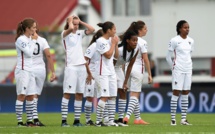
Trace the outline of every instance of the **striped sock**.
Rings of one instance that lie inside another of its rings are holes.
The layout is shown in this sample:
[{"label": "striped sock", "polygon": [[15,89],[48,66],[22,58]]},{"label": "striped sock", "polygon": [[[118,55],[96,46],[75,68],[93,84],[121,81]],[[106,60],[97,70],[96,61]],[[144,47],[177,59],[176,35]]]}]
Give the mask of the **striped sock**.
[{"label": "striped sock", "polygon": [[129,119],[134,110],[135,107],[138,101],[139,100],[135,97],[131,96],[129,101],[128,108],[126,115],[127,118]]},{"label": "striped sock", "polygon": [[124,116],[126,105],[126,100],[120,99],[119,98],[118,105],[118,118],[120,119],[121,117],[121,120]]},{"label": "striped sock", "polygon": [[106,101],[104,112],[103,114],[104,122],[109,122],[109,120],[108,109],[109,105]]},{"label": "striped sock", "polygon": [[104,111],[105,107],[105,102],[101,100],[99,100],[96,111],[96,123],[98,123],[102,121]]},{"label": "striped sock", "polygon": [[38,98],[34,98],[33,102],[34,100],[33,107],[33,119],[38,119],[38,111],[37,110]]},{"label": "striped sock", "polygon": [[188,99],[188,95],[181,95],[181,119],[186,119],[188,106],[189,100]]},{"label": "striped sock", "polygon": [[140,120],[141,119],[140,114],[140,109],[139,104],[140,106],[139,101],[138,99],[135,107],[134,110],[134,115],[136,120]]},{"label": "striped sock", "polygon": [[116,101],[114,97],[114,100],[108,100],[108,105],[109,103],[108,108],[109,121],[111,122],[114,122],[115,115],[116,107]]},{"label": "striped sock", "polygon": [[16,115],[18,122],[22,122],[23,106],[23,102],[18,100],[16,100],[15,108],[16,114]]},{"label": "striped sock", "polygon": [[75,120],[78,120],[79,122],[80,118],[80,117],[82,109],[82,101],[79,101],[75,100],[74,105],[74,110]]},{"label": "striped sock", "polygon": [[26,107],[25,105],[26,109],[27,121],[32,121],[33,115],[33,107],[34,101],[33,100],[31,101],[27,101],[26,99]]},{"label": "striped sock", "polygon": [[84,108],[86,121],[87,123],[90,119],[91,120],[92,104],[92,102],[91,102],[87,100],[86,100]]},{"label": "striped sock", "polygon": [[63,97],[62,100],[61,107],[62,121],[66,121],[67,119],[68,112],[68,108],[69,100]]},{"label": "striped sock", "polygon": [[177,109],[177,106],[178,96],[172,95],[170,104],[171,116],[171,120],[175,120],[176,113]]}]

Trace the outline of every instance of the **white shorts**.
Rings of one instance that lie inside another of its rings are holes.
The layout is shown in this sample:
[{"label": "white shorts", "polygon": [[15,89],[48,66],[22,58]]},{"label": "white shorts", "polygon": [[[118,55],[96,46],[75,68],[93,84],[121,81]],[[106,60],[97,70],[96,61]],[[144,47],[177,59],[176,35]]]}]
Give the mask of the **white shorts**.
[{"label": "white shorts", "polygon": [[112,75],[105,76],[97,75],[95,78],[97,89],[97,98],[104,97],[116,97],[117,95],[117,83],[116,74]]},{"label": "white shorts", "polygon": [[46,75],[46,70],[42,68],[38,68],[40,69],[34,69],[33,72],[35,76],[35,80],[36,84],[35,82],[35,88],[37,92],[37,95],[41,95],[42,89],[43,91],[43,86],[45,81]]},{"label": "white shorts", "polygon": [[129,91],[137,92],[141,92],[142,88],[143,80],[144,76],[145,75],[137,71],[132,70],[130,75],[128,83],[129,87]]},{"label": "white shorts", "polygon": [[172,89],[175,90],[181,90],[179,91],[184,90],[190,90],[191,88],[192,77],[192,73],[182,73],[178,71],[173,70],[172,73]]},{"label": "white shorts", "polygon": [[17,95],[18,95],[22,94],[27,96],[30,95],[35,95],[36,93],[36,92],[35,88],[32,87],[35,87],[35,78],[33,73],[32,72],[24,71],[26,70],[15,69],[15,73],[16,85],[16,89]]},{"label": "white shorts", "polygon": [[117,88],[119,89],[123,89],[123,84],[125,79],[125,75],[121,67],[115,67],[115,69],[117,80]]},{"label": "white shorts", "polygon": [[96,86],[95,81],[93,78],[91,81],[91,85],[87,84],[86,85],[84,95],[84,97],[96,97]]},{"label": "white shorts", "polygon": [[77,65],[79,66],[66,67],[64,71],[64,76],[63,89],[63,93],[75,94],[76,93],[84,93],[86,81],[86,78],[87,74],[85,65]]}]

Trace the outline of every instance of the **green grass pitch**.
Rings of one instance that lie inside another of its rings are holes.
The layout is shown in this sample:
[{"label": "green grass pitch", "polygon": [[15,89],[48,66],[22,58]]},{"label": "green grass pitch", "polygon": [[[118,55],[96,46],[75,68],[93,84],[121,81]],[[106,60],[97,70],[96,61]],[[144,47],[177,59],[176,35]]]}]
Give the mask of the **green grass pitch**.
[{"label": "green grass pitch", "polygon": [[[17,126],[16,116],[15,113],[0,113],[0,134],[10,133],[11,134],[41,134],[39,133],[48,134],[215,134],[215,114],[198,114],[188,113],[187,117],[188,121],[194,125],[190,126],[184,126],[180,125],[180,113],[177,114],[177,126],[170,126],[170,113],[144,113],[140,116],[146,121],[150,123],[150,125],[134,125],[133,122],[134,119],[133,114],[129,122],[129,127],[97,127],[93,126],[75,127],[72,126],[74,115],[73,113],[68,113],[68,122],[72,127],[66,128],[61,127],[61,113],[39,113],[39,117],[42,122],[47,126],[45,127],[27,127],[21,128]],[[84,113],[81,117],[81,123],[85,123]],[[95,113],[92,116],[93,121],[95,121]],[[25,113],[23,116],[25,122]]]}]

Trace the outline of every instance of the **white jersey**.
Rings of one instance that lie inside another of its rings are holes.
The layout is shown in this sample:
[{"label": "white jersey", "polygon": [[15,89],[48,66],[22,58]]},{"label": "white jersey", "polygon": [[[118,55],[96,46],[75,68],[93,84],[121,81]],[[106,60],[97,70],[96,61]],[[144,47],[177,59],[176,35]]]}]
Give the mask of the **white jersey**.
[{"label": "white jersey", "polygon": [[108,40],[102,37],[101,36],[98,40],[97,38],[96,45],[96,51],[97,49],[96,53],[97,57],[99,57],[98,61],[96,63],[96,72],[94,73],[101,75],[111,75],[115,74],[114,66],[113,61],[114,54],[112,55],[110,59],[107,59],[103,54],[110,50],[111,44],[111,42],[109,38]]},{"label": "white jersey", "polygon": [[100,60],[98,59],[100,58],[96,56],[99,56],[95,54],[96,50],[96,42],[93,43],[87,48],[84,56],[90,59],[89,62],[89,68],[92,73],[96,72],[95,71],[95,67],[96,61]]},{"label": "white jersey", "polygon": [[181,38],[181,36],[177,35],[176,37],[172,38],[169,44],[169,46],[168,50],[174,52],[174,57],[173,66],[174,70],[175,70],[183,72],[192,72],[192,65],[191,52],[193,51],[194,45],[194,40],[191,38],[187,36],[187,38],[185,39]]},{"label": "white jersey", "polygon": [[26,70],[27,71],[31,71],[32,69],[32,58],[34,47],[34,41],[30,38],[29,38],[24,35],[20,35],[22,36],[18,37],[15,43],[17,54],[17,62],[16,69]]},{"label": "white jersey", "polygon": [[[125,64],[126,63],[130,61],[128,60],[131,60],[133,58],[138,51],[139,50],[137,46],[134,50],[133,56],[132,58],[131,56],[131,52],[128,52],[126,49],[126,60],[123,59],[123,46],[118,48],[119,54],[119,58],[118,58],[116,63],[115,66],[116,67],[118,67]],[[129,58],[131,57],[131,59]]]},{"label": "white jersey", "polygon": [[86,35],[84,31],[85,30],[77,30],[75,34],[74,33],[70,33],[70,34],[63,38],[63,36],[64,30],[61,35],[62,39],[62,41],[64,48],[66,52],[66,56],[65,60],[66,62],[66,66],[69,67],[76,65],[81,65],[86,63],[86,60],[84,58],[82,46],[82,38]]},{"label": "white jersey", "polygon": [[35,47],[33,53],[33,68],[45,68],[45,64],[43,58],[43,53],[45,49],[50,48],[46,39],[42,37],[38,36],[38,40],[37,38],[35,45],[33,46]]},{"label": "white jersey", "polygon": [[138,40],[137,47],[139,51],[135,61],[133,65],[132,70],[139,71],[137,72],[144,73],[145,68],[144,67],[144,62],[142,58],[142,54],[145,53],[147,53],[147,42],[143,39],[140,37],[138,37]]}]

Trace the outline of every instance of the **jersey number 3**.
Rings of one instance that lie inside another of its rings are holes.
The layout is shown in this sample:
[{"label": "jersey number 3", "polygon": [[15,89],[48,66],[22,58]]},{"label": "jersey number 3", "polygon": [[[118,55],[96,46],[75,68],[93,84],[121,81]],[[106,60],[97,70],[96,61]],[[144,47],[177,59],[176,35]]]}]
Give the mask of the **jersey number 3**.
[{"label": "jersey number 3", "polygon": [[38,55],[40,51],[40,47],[39,43],[36,43],[37,47],[37,52],[33,52],[34,55]]}]

